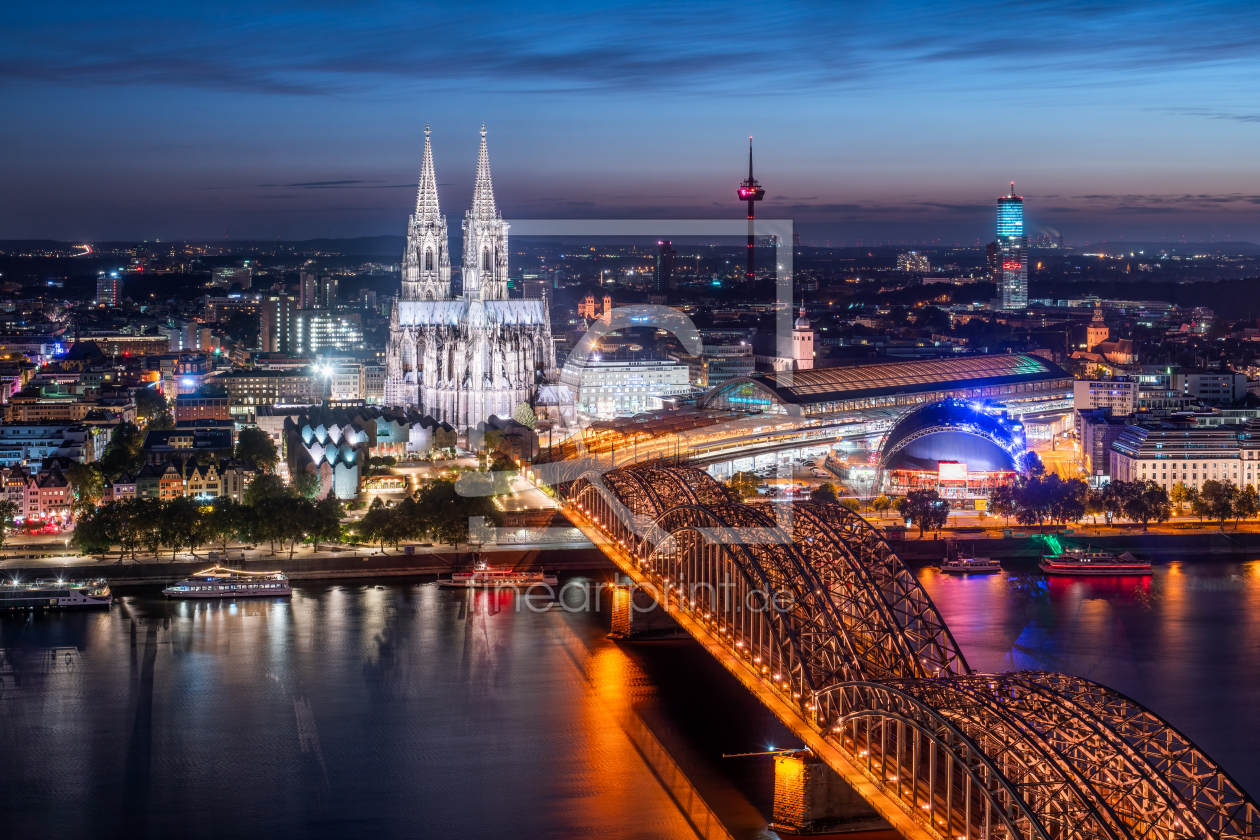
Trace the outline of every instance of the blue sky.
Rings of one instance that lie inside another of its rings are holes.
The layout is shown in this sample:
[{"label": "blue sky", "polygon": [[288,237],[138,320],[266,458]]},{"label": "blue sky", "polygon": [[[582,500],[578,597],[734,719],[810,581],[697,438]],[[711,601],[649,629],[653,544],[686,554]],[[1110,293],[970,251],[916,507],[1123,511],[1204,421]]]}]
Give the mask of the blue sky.
[{"label": "blue sky", "polygon": [[1072,239],[1260,239],[1260,58],[1260,4],[1167,2],[914,3],[399,3],[377,2],[159,4],[151,2],[7,4],[0,12],[0,156],[0,238],[295,238],[401,233],[413,196],[425,122],[431,122],[443,209],[454,222],[469,204],[479,127],[486,121],[499,203],[508,217],[739,216],[734,191],[746,165],[746,137],[756,135],[758,176],[768,190],[760,214],[793,217],[810,241],[974,243],[992,238],[993,200],[1012,178],[1027,201],[1030,230],[1053,229]]}]

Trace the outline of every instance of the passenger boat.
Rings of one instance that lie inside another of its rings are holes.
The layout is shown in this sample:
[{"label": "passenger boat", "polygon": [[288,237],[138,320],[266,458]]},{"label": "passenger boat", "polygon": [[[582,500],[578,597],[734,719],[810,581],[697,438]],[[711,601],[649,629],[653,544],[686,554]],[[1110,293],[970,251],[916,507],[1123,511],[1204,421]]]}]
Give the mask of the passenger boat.
[{"label": "passenger boat", "polygon": [[1151,563],[1142,561],[1127,552],[1119,556],[1106,552],[1083,549],[1067,549],[1053,555],[1043,555],[1039,565],[1043,572],[1048,575],[1092,576],[1148,576],[1153,574]]},{"label": "passenger boat", "polygon": [[167,598],[224,598],[247,597],[286,597],[292,594],[290,582],[282,572],[248,572],[215,565],[161,591]]},{"label": "passenger boat", "polygon": [[437,582],[440,587],[478,589],[478,588],[527,587],[531,585],[555,585],[559,582],[557,575],[538,571],[492,570],[484,560],[478,560],[471,572],[455,572],[450,579],[439,579]]},{"label": "passenger boat", "polygon": [[939,568],[940,572],[955,574],[975,574],[1001,572],[1002,568],[999,561],[989,558],[950,557],[943,560]]},{"label": "passenger boat", "polygon": [[112,604],[112,594],[107,582],[103,579],[87,581],[55,581],[35,580],[29,583],[10,581],[0,586],[0,612],[32,610],[51,610],[108,607]]},{"label": "passenger boat", "polygon": [[938,568],[942,573],[957,574],[980,574],[1000,572],[1002,568],[998,561],[985,557],[973,557],[961,556],[956,543],[951,540],[946,545],[946,555]]}]

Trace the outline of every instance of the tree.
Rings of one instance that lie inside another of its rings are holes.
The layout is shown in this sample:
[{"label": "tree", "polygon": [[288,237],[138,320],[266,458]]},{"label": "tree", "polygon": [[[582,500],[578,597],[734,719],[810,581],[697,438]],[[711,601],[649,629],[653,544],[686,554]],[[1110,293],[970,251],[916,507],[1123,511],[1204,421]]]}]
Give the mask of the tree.
[{"label": "tree", "polygon": [[1260,495],[1252,484],[1242,488],[1235,503],[1236,529],[1239,519],[1247,520],[1260,513]]},{"label": "tree", "polygon": [[517,422],[531,429],[536,429],[537,423],[537,418],[534,411],[526,401],[518,404],[513,413],[513,419]]},{"label": "tree", "polygon": [[0,500],[0,546],[2,546],[9,530],[14,527],[14,521],[19,512],[18,504],[8,499]]},{"label": "tree", "polygon": [[1027,451],[1023,458],[1023,467],[1025,472],[1029,475],[1042,475],[1045,471],[1044,466],[1040,458],[1035,451]]},{"label": "tree", "polygon": [[859,512],[861,507],[860,502],[856,499],[852,497],[847,497],[839,500],[840,505],[855,513]]},{"label": "tree", "polygon": [[99,467],[106,481],[115,479],[124,472],[133,473],[138,472],[144,462],[143,447],[143,435],[135,424],[124,422],[115,427],[104,453],[100,460]]},{"label": "tree", "polygon": [[1170,500],[1176,507],[1176,513],[1179,515],[1183,514],[1184,506],[1191,501],[1191,495],[1190,490],[1184,482],[1177,482],[1172,488],[1170,492]]},{"label": "tree", "polygon": [[1200,492],[1201,509],[1208,518],[1219,523],[1219,528],[1223,531],[1225,520],[1232,517],[1239,492],[1237,486],[1231,483],[1209,479],[1204,482]]},{"label": "tree", "polygon": [[320,490],[321,482],[318,474],[310,469],[297,470],[292,481],[292,489],[298,495],[309,500],[313,500]]},{"label": "tree", "polygon": [[892,508],[892,502],[886,495],[881,495],[873,499],[871,505],[872,509],[882,517],[886,512]]},{"label": "tree", "polygon": [[265,473],[270,473],[274,472],[279,462],[279,455],[275,445],[270,436],[262,430],[257,428],[246,428],[239,433],[235,450],[234,457],[240,460],[252,461],[259,470]]},{"label": "tree", "polygon": [[1124,507],[1125,501],[1130,491],[1127,483],[1122,481],[1112,481],[1103,488],[1103,504],[1107,517],[1109,525],[1113,523],[1115,518],[1124,515]]},{"label": "tree", "polygon": [[164,413],[168,413],[168,403],[164,396],[152,385],[135,390],[134,399],[136,406],[137,417],[148,425],[151,419]]},{"label": "tree", "polygon": [[179,496],[162,504],[157,529],[160,535],[161,543],[172,551],[172,563],[176,558],[176,554],[181,548],[188,547],[192,552],[206,541],[208,529],[202,521],[201,505],[188,496]]},{"label": "tree", "polygon": [[1162,522],[1167,521],[1171,513],[1171,505],[1167,493],[1163,487],[1151,481],[1144,482],[1136,481],[1127,483],[1131,485],[1124,494],[1123,510],[1126,517],[1133,521],[1141,523],[1145,532],[1149,521]]},{"label": "tree", "polygon": [[157,431],[175,429],[177,425],[172,414],[168,411],[157,414],[147,422],[145,427],[146,431]]},{"label": "tree", "polygon": [[942,500],[935,489],[927,490],[912,490],[904,497],[898,499],[895,505],[898,511],[918,526],[920,540],[927,529],[938,530],[948,522],[949,508],[948,502]]},{"label": "tree", "polygon": [[390,511],[379,496],[374,499],[367,512],[358,522],[355,529],[364,541],[370,543],[379,542],[383,544],[389,525]]},{"label": "tree", "polygon": [[1086,514],[1092,516],[1095,529],[1097,530],[1097,516],[1101,514],[1105,514],[1107,510],[1103,492],[1097,489],[1090,488],[1085,496],[1084,505]]},{"label": "tree", "polygon": [[825,482],[810,492],[810,500],[818,502],[838,502],[840,498],[839,489],[835,483],[831,482]]},{"label": "tree", "polygon": [[320,541],[336,541],[340,539],[341,533],[341,520],[344,514],[342,503],[334,493],[330,493],[327,497],[315,503],[313,519],[310,525],[310,535],[313,539],[314,545],[314,551],[318,552]]},{"label": "tree", "polygon": [[116,541],[112,527],[112,504],[90,510],[77,517],[74,531],[71,540],[85,554],[98,554],[104,556]]},{"label": "tree", "polygon": [[222,550],[226,553],[228,543],[244,530],[246,513],[242,506],[229,496],[221,496],[214,499],[208,512],[203,513],[207,541],[221,544]]},{"label": "tree", "polygon": [[258,507],[264,500],[288,495],[289,490],[278,476],[271,474],[263,474],[255,477],[251,482],[245,493],[244,503],[252,507]]},{"label": "tree", "polygon": [[1001,485],[991,489],[988,499],[988,508],[994,515],[1004,517],[1008,526],[1010,523],[1010,518],[1018,512],[1015,502],[1015,488],[1011,485]]},{"label": "tree", "polygon": [[736,473],[729,479],[728,486],[740,501],[757,495],[757,489],[761,481],[757,476],[751,473],[742,471]]},{"label": "tree", "polygon": [[105,485],[103,477],[98,469],[93,465],[71,462],[64,473],[72,486],[74,495],[71,506],[71,512],[76,522],[84,515],[97,507],[103,497]]}]

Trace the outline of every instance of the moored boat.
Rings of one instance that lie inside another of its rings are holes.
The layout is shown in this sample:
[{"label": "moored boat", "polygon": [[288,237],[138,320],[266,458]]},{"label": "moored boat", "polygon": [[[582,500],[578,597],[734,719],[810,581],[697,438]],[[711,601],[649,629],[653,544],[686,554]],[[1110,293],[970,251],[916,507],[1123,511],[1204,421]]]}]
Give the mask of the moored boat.
[{"label": "moored boat", "polygon": [[28,610],[51,610],[108,607],[112,604],[112,594],[107,582],[103,579],[87,581],[58,581],[36,580],[29,582],[9,581],[0,586],[0,612]]},{"label": "moored boat", "polygon": [[291,586],[286,576],[279,571],[253,572],[231,569],[216,565],[162,590],[167,598],[225,598],[248,597],[286,597],[292,594]]},{"label": "moored boat", "polygon": [[558,582],[557,574],[538,571],[524,571],[493,569],[484,561],[478,560],[471,572],[455,572],[450,579],[440,579],[436,582],[441,587],[451,588],[488,589],[512,587],[527,587],[533,585],[542,585],[555,586]]},{"label": "moored boat", "polygon": [[985,557],[951,557],[942,561],[939,570],[944,573],[959,574],[971,574],[991,573],[1003,571],[1000,562],[994,559]]},{"label": "moored boat", "polygon": [[1048,575],[1092,576],[1148,576],[1153,574],[1150,562],[1140,560],[1127,552],[1119,556],[1106,552],[1083,549],[1067,549],[1055,555],[1043,555],[1039,565],[1043,572]]}]

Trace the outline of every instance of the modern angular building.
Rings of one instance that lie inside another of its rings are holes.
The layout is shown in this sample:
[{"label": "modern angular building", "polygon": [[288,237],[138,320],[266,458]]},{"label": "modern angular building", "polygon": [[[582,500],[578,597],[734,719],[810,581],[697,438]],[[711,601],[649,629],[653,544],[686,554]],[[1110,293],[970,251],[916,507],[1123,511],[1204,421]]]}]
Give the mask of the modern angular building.
[{"label": "modern angular building", "polygon": [[1011,193],[997,199],[996,281],[1002,310],[1021,309],[1028,305],[1028,245],[1024,224],[1023,198],[1014,194],[1014,182],[1011,182]]}]

